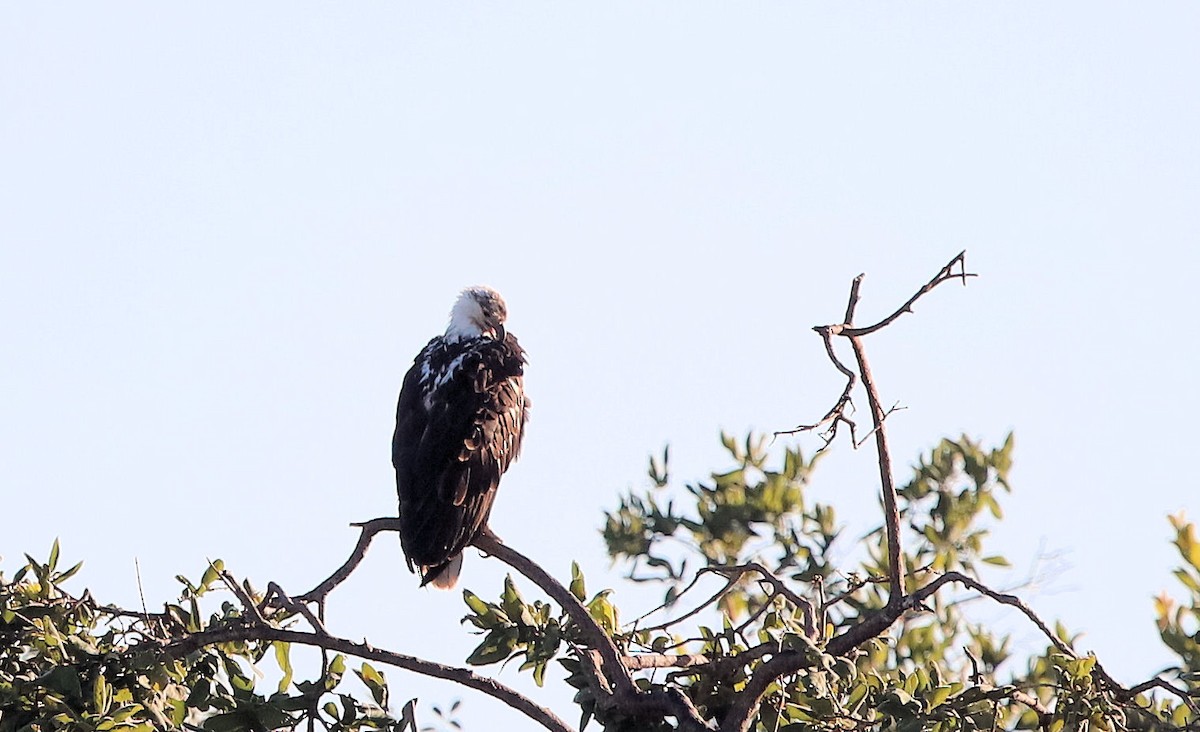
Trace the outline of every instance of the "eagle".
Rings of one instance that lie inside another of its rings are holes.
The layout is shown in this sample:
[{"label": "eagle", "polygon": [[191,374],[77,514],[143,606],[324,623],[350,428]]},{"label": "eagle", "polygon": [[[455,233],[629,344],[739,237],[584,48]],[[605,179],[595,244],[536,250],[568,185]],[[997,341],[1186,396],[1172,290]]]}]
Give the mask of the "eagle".
[{"label": "eagle", "polygon": [[506,303],[494,289],[478,286],[465,289],[454,304],[445,334],[434,337],[419,353],[404,378],[399,395],[392,451],[399,501],[400,537],[409,570],[419,572],[422,584],[448,590],[454,586],[461,571],[463,550],[485,529],[501,477],[519,454],[530,405],[524,391],[523,380],[526,357],[515,337],[503,328],[507,315]]}]

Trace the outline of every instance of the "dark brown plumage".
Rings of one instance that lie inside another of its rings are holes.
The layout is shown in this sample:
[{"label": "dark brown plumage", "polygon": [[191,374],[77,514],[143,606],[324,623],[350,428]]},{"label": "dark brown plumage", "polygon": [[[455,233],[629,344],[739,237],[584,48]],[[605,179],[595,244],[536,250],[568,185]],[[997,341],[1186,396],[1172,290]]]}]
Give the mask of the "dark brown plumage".
[{"label": "dark brown plumage", "polygon": [[461,553],[486,526],[501,477],[518,454],[529,409],[523,386],[525,355],[514,336],[504,332],[505,307],[498,294],[488,288],[470,288],[456,302],[446,334],[429,341],[405,376],[399,397],[392,451],[400,505],[401,541],[410,569],[419,568],[423,583],[448,588],[455,584],[461,565]]}]

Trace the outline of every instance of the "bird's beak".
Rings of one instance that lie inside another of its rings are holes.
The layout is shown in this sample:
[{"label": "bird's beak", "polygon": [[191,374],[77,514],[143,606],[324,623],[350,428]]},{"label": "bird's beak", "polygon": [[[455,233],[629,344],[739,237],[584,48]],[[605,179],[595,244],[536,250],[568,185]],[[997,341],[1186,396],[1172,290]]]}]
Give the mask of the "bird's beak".
[{"label": "bird's beak", "polygon": [[503,325],[498,325],[495,330],[496,330],[497,340],[503,343],[506,339],[506,331]]}]

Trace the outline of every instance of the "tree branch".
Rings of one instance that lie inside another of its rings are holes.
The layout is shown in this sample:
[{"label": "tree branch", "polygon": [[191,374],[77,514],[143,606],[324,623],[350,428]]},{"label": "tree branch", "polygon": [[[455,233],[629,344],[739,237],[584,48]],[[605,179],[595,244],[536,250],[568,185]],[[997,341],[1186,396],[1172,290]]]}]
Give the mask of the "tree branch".
[{"label": "tree branch", "polygon": [[565,587],[532,560],[505,544],[491,530],[485,530],[473,541],[473,545],[485,553],[509,565],[534,583],[559,604],[579,628],[591,646],[600,654],[602,672],[617,694],[637,693],[627,669],[622,665],[620,655],[613,640],[591,616],[586,607]]},{"label": "tree branch", "polygon": [[903,597],[905,570],[900,539],[900,520],[890,454],[884,425],[885,413],[881,405],[877,388],[870,370],[861,337],[849,337],[868,398],[873,423],[885,516],[888,557],[889,594],[888,605],[898,604]]},{"label": "tree branch", "polygon": [[600,674],[612,690],[611,700],[596,700],[620,710],[623,716],[661,715],[677,717],[680,730],[699,732],[713,729],[702,717],[686,695],[675,689],[654,689],[643,693],[637,688],[613,640],[591,616],[586,607],[565,587],[533,561],[505,544],[491,530],[485,530],[473,541],[473,545],[485,553],[509,565],[534,583],[559,604],[581,631],[599,657]]},{"label": "tree branch", "polygon": [[[917,605],[926,594],[905,595],[905,571],[900,536],[900,520],[890,454],[884,422],[888,413],[883,409],[877,386],[871,373],[862,338],[889,325],[906,312],[911,312],[916,301],[939,285],[952,279],[961,279],[965,286],[966,278],[977,276],[966,272],[964,250],[953,258],[930,280],[893,313],[871,326],[856,328],[853,324],[864,275],[856,276],[852,282],[843,323],[813,327],[821,335],[831,362],[847,379],[846,387],[832,409],[817,424],[798,427],[790,432],[807,431],[832,422],[827,446],[834,435],[838,422],[845,421],[851,425],[851,440],[856,443],[853,423],[845,418],[844,411],[851,402],[851,393],[860,378],[868,397],[876,445],[884,510],[885,538],[887,544],[889,592],[887,606],[866,617],[827,644],[825,651],[834,655],[843,655],[862,643],[883,633],[908,609]],[[766,691],[777,679],[805,667],[808,662],[803,652],[786,651],[774,656],[759,667],[733,705],[721,729],[726,732],[746,732],[752,724],[757,704]],[[856,360],[857,374],[844,365],[837,356],[831,340],[834,335],[849,338]],[[947,580],[940,578],[931,584],[930,593]]]},{"label": "tree branch", "polygon": [[[998,603],[1016,608],[1042,633],[1059,652],[1072,659],[1078,659],[1079,655],[1050,629],[1025,602],[1015,596],[995,591],[970,576],[954,571],[939,576],[920,589],[869,615],[828,642],[824,649],[830,655],[845,656],[855,648],[885,632],[905,613],[918,607],[947,583],[958,583]],[[811,661],[803,651],[790,650],[777,653],[756,669],[746,686],[739,695],[721,728],[721,732],[749,732],[759,700],[775,680],[811,665]],[[1097,660],[1094,670],[1101,682],[1101,686],[1119,700],[1127,701],[1152,688],[1161,688],[1174,694],[1192,709],[1197,706],[1189,693],[1160,679],[1153,679],[1128,689],[1114,680]],[[1014,700],[1032,707],[1041,714],[1044,710],[1029,703],[1034,700],[1011,695]]]},{"label": "tree branch", "polygon": [[[838,424],[844,423],[849,426],[852,443],[857,443],[855,422],[846,416],[846,410],[853,406],[852,393],[857,383],[857,375],[840,361],[833,344],[832,326],[817,326],[812,329],[822,336],[827,355],[831,362],[847,379],[843,392],[830,410],[816,423],[798,426],[788,430],[775,432],[774,436],[793,434],[816,430],[827,424],[831,425],[829,429],[819,435],[824,443],[821,450],[829,446],[836,437]],[[852,315],[854,299],[847,309],[847,314]],[[863,274],[855,279],[856,286],[861,281]],[[856,291],[851,295],[856,298]]]},{"label": "tree branch", "polygon": [[[871,334],[889,325],[905,313],[912,313],[914,303],[939,285],[951,280],[959,279],[965,287],[967,278],[973,278],[979,275],[965,271],[965,249],[947,263],[936,275],[894,312],[882,320],[872,325],[860,328],[852,327],[852,317],[847,317],[842,326],[834,326],[838,330],[835,334],[853,338]],[[864,275],[859,275],[852,286],[850,306],[848,306],[847,313],[852,316],[854,307],[858,299],[858,288]],[[953,272],[957,265],[959,272]]]},{"label": "tree branch", "polygon": [[496,680],[476,674],[468,669],[444,665],[407,655],[375,648],[366,643],[360,643],[333,636],[295,631],[256,624],[201,631],[160,644],[159,649],[174,656],[183,655],[203,647],[234,641],[277,641],[312,646],[386,664],[419,674],[449,681],[474,689],[503,702],[553,732],[574,732],[572,728],[550,711]]},{"label": "tree branch", "polygon": [[373,519],[364,523],[352,524],[362,529],[359,539],[350,556],[341,567],[311,590],[293,598],[299,602],[312,602],[321,603],[332,590],[347,579],[364,558],[367,550],[376,534],[385,531],[399,531],[400,526],[398,517],[385,517]]}]

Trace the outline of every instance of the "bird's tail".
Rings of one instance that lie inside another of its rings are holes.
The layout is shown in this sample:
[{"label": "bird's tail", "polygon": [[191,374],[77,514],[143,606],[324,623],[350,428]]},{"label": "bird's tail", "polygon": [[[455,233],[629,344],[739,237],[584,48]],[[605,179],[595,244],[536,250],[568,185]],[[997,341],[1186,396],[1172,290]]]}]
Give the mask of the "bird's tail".
[{"label": "bird's tail", "polygon": [[446,562],[431,567],[427,566],[421,567],[422,577],[421,586],[430,584],[439,589],[452,589],[456,584],[460,573],[464,557],[459,553]]}]

